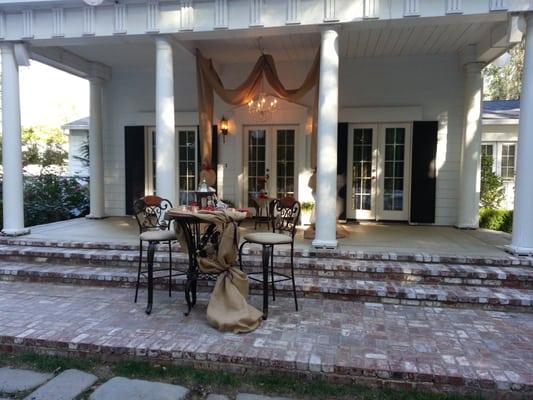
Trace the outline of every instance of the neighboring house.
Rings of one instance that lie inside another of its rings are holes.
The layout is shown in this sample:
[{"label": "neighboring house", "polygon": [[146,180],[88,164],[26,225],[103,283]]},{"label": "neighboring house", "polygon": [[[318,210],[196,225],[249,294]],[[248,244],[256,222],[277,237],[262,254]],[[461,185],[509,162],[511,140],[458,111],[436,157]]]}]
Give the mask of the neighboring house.
[{"label": "neighboring house", "polygon": [[505,191],[505,199],[501,206],[506,209],[513,209],[514,205],[514,196],[516,167],[518,134],[520,110],[520,100],[498,100],[496,101],[483,101],[483,108],[482,154],[492,156],[493,160],[493,171],[503,179]]},{"label": "neighboring house", "polygon": [[89,169],[80,158],[84,158],[81,151],[83,145],[88,142],[89,128],[89,117],[85,117],[68,123],[62,126],[63,131],[68,137],[68,175],[71,176],[77,175],[82,176],[89,176]]},{"label": "neighboring house", "polygon": [[[215,176],[219,195],[244,208],[266,181],[269,196],[293,195],[301,201],[316,200],[316,236],[314,246],[335,247],[336,218],[395,221],[477,228],[479,211],[479,160],[482,131],[482,68],[523,39],[526,25],[529,36],[533,35],[533,4],[527,1],[481,0],[382,1],[378,0],[274,0],[270,1],[214,0],[196,1],[138,0],[104,1],[94,7],[78,1],[0,1],[4,81],[19,79],[15,65],[25,65],[30,57],[91,80],[91,217],[130,214],[134,198],[153,192],[179,203],[198,187],[202,164]],[[269,67],[267,74],[274,83],[264,85],[264,91],[278,93],[278,109],[268,118],[259,118],[248,110],[247,103],[263,89],[258,76],[246,81],[259,59],[259,67],[265,69],[270,60],[262,54],[272,55],[277,68]],[[533,182],[520,178],[523,210],[515,208],[517,239],[531,237],[531,243],[515,245],[533,249],[533,222],[519,219],[531,206],[526,194],[533,192]],[[4,132],[17,135],[18,107],[4,108]],[[13,176],[13,208],[23,201],[20,188],[16,188],[17,162],[3,169]],[[9,218],[9,233],[24,232],[21,212]],[[3,86],[8,105],[19,101],[17,85]],[[521,90],[533,99],[533,75]],[[316,195],[308,183],[316,167]],[[245,82],[247,93],[237,93],[223,88],[238,88]],[[533,68],[526,56],[523,74],[533,73]],[[227,133],[220,128],[223,115],[229,120]],[[316,131],[313,127],[315,97],[318,104]],[[533,54],[533,36],[525,44]],[[213,64],[197,57],[200,53]]]}]

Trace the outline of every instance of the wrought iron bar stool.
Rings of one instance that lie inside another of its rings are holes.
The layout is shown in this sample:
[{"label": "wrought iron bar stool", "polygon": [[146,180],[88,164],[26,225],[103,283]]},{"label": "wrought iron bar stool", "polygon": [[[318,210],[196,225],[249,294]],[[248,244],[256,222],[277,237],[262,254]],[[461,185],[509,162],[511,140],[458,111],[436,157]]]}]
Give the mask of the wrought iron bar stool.
[{"label": "wrought iron bar stool", "polygon": [[[139,241],[139,259],[138,270],[134,302],[137,302],[141,276],[147,276],[149,282],[148,286],[150,290],[153,288],[153,279],[167,278],[167,275],[153,276],[154,272],[168,271],[169,288],[169,298],[172,292],[172,242],[177,240],[175,231],[170,229],[170,222],[164,219],[164,213],[172,207],[171,202],[158,196],[149,195],[139,199],[134,202],[133,210],[140,230]],[[169,259],[168,268],[153,268],[153,258],[156,247],[160,243],[164,243],[168,244]],[[147,258],[148,266],[146,270],[142,270],[143,252],[143,242],[148,242],[148,251]],[[147,309],[147,313],[152,310]]]},{"label": "wrought iron bar stool", "polygon": [[[297,225],[301,209],[301,204],[292,197],[287,197],[280,199],[276,199],[271,202],[269,206],[269,216],[272,232],[254,232],[244,235],[244,240],[239,249],[239,261],[241,269],[243,268],[242,255],[243,247],[247,244],[252,243],[262,245],[262,273],[252,273],[248,273],[248,277],[252,280],[263,283],[263,317],[265,320],[268,316],[268,274],[270,268],[270,274],[272,289],[272,297],[275,302],[275,283],[285,281],[291,280],[296,311],[298,311],[298,305],[294,274],[294,243]],[[291,272],[290,276],[285,274],[274,272],[274,257],[273,250],[276,245],[290,245],[290,268]],[[262,280],[254,276],[262,274]]]}]

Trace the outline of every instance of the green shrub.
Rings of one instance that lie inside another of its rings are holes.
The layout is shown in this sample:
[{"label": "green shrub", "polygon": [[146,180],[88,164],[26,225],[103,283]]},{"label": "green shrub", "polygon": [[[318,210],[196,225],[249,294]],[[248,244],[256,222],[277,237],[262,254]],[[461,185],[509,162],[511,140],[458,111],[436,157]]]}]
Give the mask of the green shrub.
[{"label": "green shrub", "polygon": [[481,228],[484,228],[499,231],[511,233],[512,231],[513,210],[506,210],[486,208],[482,208],[480,211],[480,219],[479,223]]},{"label": "green shrub", "polygon": [[481,159],[481,178],[480,205],[485,208],[492,209],[498,209],[505,197],[505,193],[502,178],[494,173],[492,169],[493,163],[493,157],[485,155]]},{"label": "green shrub", "polygon": [[87,185],[83,178],[73,177],[66,177],[45,173],[39,176],[25,177],[24,186],[24,194],[25,226],[30,226],[65,220],[86,215],[89,211],[89,193]]}]

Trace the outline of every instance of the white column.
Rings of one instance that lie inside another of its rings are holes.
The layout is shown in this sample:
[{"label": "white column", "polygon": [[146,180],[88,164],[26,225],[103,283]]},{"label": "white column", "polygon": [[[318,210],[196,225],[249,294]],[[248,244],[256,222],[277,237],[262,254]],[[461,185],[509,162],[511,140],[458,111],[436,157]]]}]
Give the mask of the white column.
[{"label": "white column", "polygon": [[103,218],[105,213],[104,196],[104,168],[103,145],[102,110],[102,96],[103,79],[94,77],[90,79],[90,115],[89,138],[89,153],[90,175],[90,214],[86,217],[96,219]]},{"label": "white column", "polygon": [[161,197],[168,199],[174,204],[176,199],[175,137],[174,83],[173,76],[173,55],[172,46],[168,38],[162,37],[156,37],[156,44],[156,194]]},{"label": "white column", "polygon": [[458,213],[457,227],[465,229],[477,229],[479,225],[480,178],[481,174],[481,155],[482,117],[482,88],[483,82],[481,72],[484,65],[481,63],[470,63],[465,66],[465,110],[460,177]]},{"label": "white column", "polygon": [[316,212],[316,234],[312,244],[316,247],[333,248],[337,246],[336,232],[337,162],[338,99],[339,62],[338,43],[338,32],[330,27],[322,31],[320,67],[319,98],[317,139],[317,157]]},{"label": "white column", "polygon": [[1,46],[2,72],[2,117],[3,133],[2,137],[3,153],[3,233],[7,235],[19,235],[29,233],[29,229],[24,228],[24,215],[21,136],[19,77],[18,65],[15,57],[13,44],[4,42]]},{"label": "white column", "polygon": [[523,71],[520,111],[519,132],[517,147],[517,162],[515,188],[512,241],[508,249],[518,255],[529,255],[533,254],[533,130],[533,17],[533,13],[526,15],[527,21],[526,44]]}]

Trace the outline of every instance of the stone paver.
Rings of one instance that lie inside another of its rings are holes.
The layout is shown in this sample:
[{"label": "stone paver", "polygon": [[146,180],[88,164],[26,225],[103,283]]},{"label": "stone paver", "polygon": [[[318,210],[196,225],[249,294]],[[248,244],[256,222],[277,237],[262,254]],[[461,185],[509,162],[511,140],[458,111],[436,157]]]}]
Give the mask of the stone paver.
[{"label": "stone paver", "polygon": [[97,388],[90,396],[90,400],[179,400],[184,399],[188,393],[188,389],[177,385],[173,385],[165,383],[144,381],[144,380],[129,379],[121,377],[114,377]]},{"label": "stone paver", "polygon": [[83,392],[96,382],[98,378],[92,374],[77,370],[66,370],[27,396],[24,400],[71,400]]},{"label": "stone paver", "polygon": [[[269,318],[253,333],[241,335],[219,332],[208,325],[205,314],[207,295],[200,296],[198,304],[188,318],[182,315],[186,308],[183,297],[178,293],[169,298],[166,291],[156,291],[153,312],[149,317],[144,313],[145,290],[137,304],[133,304],[133,290],[128,289],[14,282],[0,282],[0,334],[3,348],[22,346],[46,348],[104,357],[108,354],[135,355],[139,360],[158,361],[188,360],[238,371],[249,370],[330,374],[349,379],[364,375],[365,379],[405,381],[427,385],[462,385],[489,390],[533,391],[533,314],[463,309],[420,307],[301,298],[300,311],[295,313],[292,298],[280,298],[271,304]],[[261,308],[261,297],[252,295],[251,304]]]},{"label": "stone paver", "polygon": [[4,368],[0,368],[0,393],[10,394],[33,389],[41,385],[53,377],[53,374],[41,373],[29,370],[15,369],[6,367]]},{"label": "stone paver", "polygon": [[236,400],[290,400],[290,399],[282,397],[272,397],[260,395],[250,394],[242,393],[244,394],[238,394],[236,398]]}]

